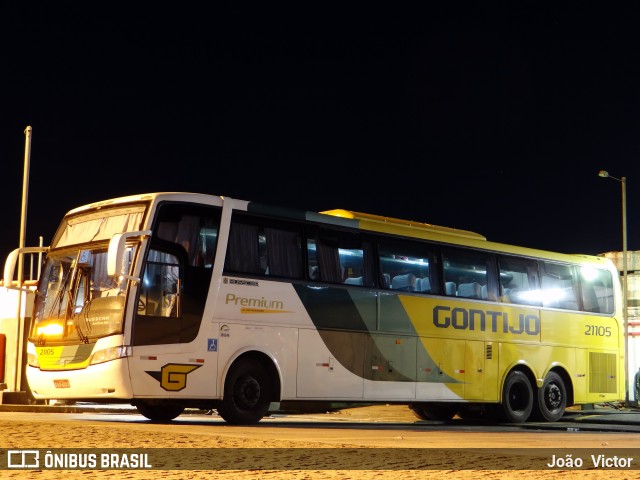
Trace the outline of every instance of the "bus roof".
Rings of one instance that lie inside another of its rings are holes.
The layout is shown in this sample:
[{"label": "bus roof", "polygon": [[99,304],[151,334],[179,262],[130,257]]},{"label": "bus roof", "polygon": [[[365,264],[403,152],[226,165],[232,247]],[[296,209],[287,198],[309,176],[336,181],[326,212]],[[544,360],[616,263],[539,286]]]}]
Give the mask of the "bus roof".
[{"label": "bus roof", "polygon": [[[428,238],[439,241],[459,243],[500,252],[521,254],[537,258],[556,259],[554,260],[597,264],[601,265],[609,261],[602,256],[577,253],[563,253],[491,241],[481,234],[470,231],[406,220],[340,209],[334,209],[320,212],[320,214],[346,219],[357,222],[358,227],[365,230],[404,235],[421,238]],[[404,229],[411,229],[414,233],[409,233]],[[455,238],[464,239],[456,242]]]},{"label": "bus roof", "polygon": [[448,227],[434,225],[426,223],[383,216],[352,211],[341,209],[334,209],[320,212],[320,213],[333,216],[358,220],[361,228],[378,230],[379,226],[376,228],[367,227],[366,223],[377,224],[390,224],[395,226],[408,227],[415,229],[419,229],[430,232],[457,236],[479,240],[486,240],[486,236],[470,231]]},{"label": "bus roof", "polygon": [[521,254],[544,258],[568,261],[580,261],[600,264],[609,262],[614,269],[616,268],[611,260],[600,255],[594,255],[574,253],[562,253],[490,241],[484,236],[475,232],[414,221],[359,212],[343,209],[334,209],[317,212],[262,203],[206,194],[189,192],[152,192],[143,194],[112,198],[72,209],[66,215],[72,215],[93,208],[99,208],[124,203],[165,199],[181,201],[195,201],[205,204],[215,204],[229,200],[234,203],[234,208],[293,219],[302,219],[383,233],[387,233],[418,238],[428,238],[433,240],[463,244],[496,251]]}]

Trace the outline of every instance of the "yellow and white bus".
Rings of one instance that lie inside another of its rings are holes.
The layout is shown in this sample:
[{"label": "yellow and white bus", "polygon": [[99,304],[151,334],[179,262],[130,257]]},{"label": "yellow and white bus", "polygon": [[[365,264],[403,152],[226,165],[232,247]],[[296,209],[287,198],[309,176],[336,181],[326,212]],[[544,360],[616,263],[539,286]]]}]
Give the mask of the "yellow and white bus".
[{"label": "yellow and white bus", "polygon": [[[567,406],[615,401],[624,398],[623,319],[619,275],[611,261],[602,257],[554,253],[492,242],[473,232],[343,210],[315,212],[293,210],[213,195],[174,192],[145,194],[106,200],[73,209],[65,215],[46,252],[28,336],[26,376],[34,398],[99,402],[129,402],[150,420],[173,420],[187,408],[216,409],[224,420],[235,425],[260,422],[273,402],[327,402],[407,404],[421,419],[450,420],[457,414],[464,418],[497,413],[507,422],[558,421]],[[19,248],[6,259],[4,279],[12,279]]]}]

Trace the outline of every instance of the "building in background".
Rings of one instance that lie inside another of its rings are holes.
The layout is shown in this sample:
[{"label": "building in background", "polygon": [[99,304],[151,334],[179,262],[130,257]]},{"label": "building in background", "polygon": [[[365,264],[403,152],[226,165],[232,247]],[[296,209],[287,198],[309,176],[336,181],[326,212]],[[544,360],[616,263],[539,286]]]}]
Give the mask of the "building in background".
[{"label": "building in background", "polygon": [[[629,376],[628,380],[629,390],[629,401],[638,405],[638,400],[635,387],[635,376],[640,366],[640,251],[627,251],[627,286],[628,290],[627,294],[628,322],[628,367]],[[621,274],[621,279],[623,272],[623,252],[607,252],[599,255],[612,260]]]},{"label": "building in background", "polygon": [[[23,291],[5,288],[5,280],[0,280],[0,404],[16,403],[21,404],[29,402],[28,387],[25,374],[26,356],[26,340],[32,313],[39,272],[38,264],[42,262],[42,256],[31,254],[25,254],[25,267],[22,285]],[[13,286],[18,285],[14,279]]]}]

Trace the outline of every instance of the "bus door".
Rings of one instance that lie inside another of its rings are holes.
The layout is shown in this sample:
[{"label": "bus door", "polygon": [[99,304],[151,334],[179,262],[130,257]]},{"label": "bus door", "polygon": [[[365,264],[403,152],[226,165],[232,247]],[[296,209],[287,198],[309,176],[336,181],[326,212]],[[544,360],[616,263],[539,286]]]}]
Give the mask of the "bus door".
[{"label": "bus door", "polygon": [[[210,281],[210,273],[203,269],[195,269],[188,265],[184,251],[171,245],[160,245],[156,242],[149,251],[137,295],[137,303],[132,325],[130,371],[134,395],[139,396],[180,397],[215,396],[216,382],[211,380],[217,368],[217,343],[204,345],[207,339],[198,339],[204,307]],[[204,278],[196,278],[198,272]]]}]

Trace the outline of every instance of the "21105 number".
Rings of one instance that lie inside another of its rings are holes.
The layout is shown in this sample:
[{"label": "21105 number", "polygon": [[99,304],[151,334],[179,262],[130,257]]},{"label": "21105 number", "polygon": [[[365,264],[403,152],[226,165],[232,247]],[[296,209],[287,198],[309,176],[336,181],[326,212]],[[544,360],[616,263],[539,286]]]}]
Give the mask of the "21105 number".
[{"label": "21105 number", "polygon": [[606,326],[608,327],[593,325],[586,325],[585,335],[589,336],[593,336],[610,337],[611,335],[611,327]]}]

